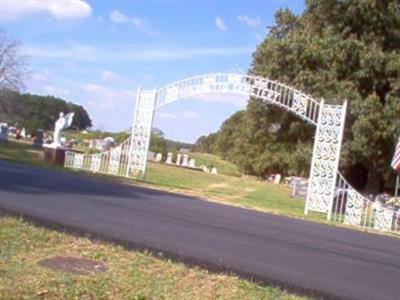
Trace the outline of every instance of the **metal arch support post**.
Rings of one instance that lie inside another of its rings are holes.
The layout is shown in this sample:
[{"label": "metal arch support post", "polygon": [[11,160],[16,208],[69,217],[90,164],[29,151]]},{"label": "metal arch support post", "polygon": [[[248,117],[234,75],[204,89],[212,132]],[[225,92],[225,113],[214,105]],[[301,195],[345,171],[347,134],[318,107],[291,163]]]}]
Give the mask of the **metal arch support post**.
[{"label": "metal arch support post", "polygon": [[335,174],[334,179],[332,182],[331,191],[331,195],[332,195],[329,207],[328,215],[327,216],[327,220],[330,221],[332,212],[332,210],[334,203],[334,198],[335,188],[337,180],[337,176],[339,165],[341,150],[342,143],[344,131],[344,127],[346,118],[347,106],[347,100],[345,100],[343,104],[342,111],[340,126],[338,140],[338,145],[336,153],[335,165],[334,168]]},{"label": "metal arch support post", "polygon": [[321,102],[315,138],[314,147],[310,175],[309,185],[306,202],[305,211],[305,215],[310,210],[327,214],[330,220],[331,211],[334,198],[335,188],[341,148],[347,104],[346,100],[343,105],[329,105]]},{"label": "metal arch support post", "polygon": [[136,97],[136,100],[134,114],[132,124],[130,139],[129,144],[128,161],[128,165],[126,169],[126,173],[125,176],[128,177],[129,177],[130,172],[130,168],[132,160],[133,154],[133,139],[136,120],[138,114],[139,102],[140,102],[141,86],[139,86],[138,89]]},{"label": "metal arch support post", "polygon": [[148,155],[151,138],[152,129],[155,111],[155,106],[157,99],[157,95],[156,88],[153,96],[150,101],[151,101],[152,105],[151,103],[152,108],[150,114],[151,114],[150,121],[148,127],[146,144],[145,147],[146,147],[145,158],[143,164],[142,177],[142,181],[145,181],[147,171],[147,167]]},{"label": "metal arch support post", "polygon": [[313,180],[314,174],[314,167],[316,162],[317,142],[317,133],[319,132],[321,121],[322,116],[322,112],[324,105],[324,100],[322,99],[320,103],[318,118],[316,130],[315,137],[313,152],[310,170],[309,179],[309,183],[308,187],[304,213],[306,215],[308,215],[308,206],[311,194],[311,188]]},{"label": "metal arch support post", "polygon": [[156,90],[145,90],[139,89],[137,97],[136,109],[132,129],[129,153],[129,163],[127,172],[127,176],[129,176],[130,172],[135,173],[141,173],[142,177],[144,181],[146,170],[148,153],[151,135],[152,126],[157,95]]}]

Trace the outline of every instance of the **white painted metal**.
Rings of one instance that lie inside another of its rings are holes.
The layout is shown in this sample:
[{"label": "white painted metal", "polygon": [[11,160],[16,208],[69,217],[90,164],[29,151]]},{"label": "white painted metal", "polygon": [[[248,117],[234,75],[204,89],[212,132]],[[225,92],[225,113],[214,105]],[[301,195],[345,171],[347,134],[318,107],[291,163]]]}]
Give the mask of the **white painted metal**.
[{"label": "white painted metal", "polygon": [[157,90],[152,90],[148,91],[144,90],[139,90],[137,98],[137,109],[133,124],[130,145],[128,176],[132,173],[132,175],[138,175],[145,176],[147,160],[148,151],[150,140],[157,95]]},{"label": "white painted metal", "polygon": [[263,78],[254,76],[232,73],[213,73],[192,77],[169,84],[157,90],[156,110],[170,103],[186,98],[209,93],[231,93],[260,98],[264,100],[268,103],[276,105],[288,111],[290,111],[307,121],[315,125],[318,117],[319,102],[315,100],[311,97],[299,91],[281,83]]},{"label": "white painted metal", "polygon": [[[309,200],[311,196],[311,185],[312,179],[314,176],[315,168],[311,167],[310,171],[309,180],[309,186],[307,191],[307,195],[305,205],[305,210],[304,212],[307,216],[308,212],[309,208],[308,209],[309,204]],[[315,138],[313,150],[313,154],[311,160],[311,166],[315,166],[316,162],[317,151],[317,147],[316,138]],[[322,114],[318,114],[318,116],[316,132],[320,132],[321,120]],[[322,110],[324,106],[324,100],[321,100],[320,104],[319,109]]]},{"label": "white painted metal", "polygon": [[349,225],[360,227],[367,230],[391,231],[396,233],[400,233],[400,211],[392,207],[386,206],[367,198],[357,191],[346,181],[342,175],[338,171],[337,176],[337,181],[333,198],[332,217],[332,221]]},{"label": "white painted metal", "polygon": [[320,116],[317,127],[315,138],[313,155],[310,174],[309,187],[306,203],[306,215],[309,210],[326,213],[329,220],[333,203],[333,198],[339,161],[346,111],[346,101],[344,105],[334,105],[322,104],[320,107]]},{"label": "white painted metal", "polygon": [[[141,87],[138,87],[138,89],[136,99],[134,115],[133,119],[131,132],[131,136],[129,139],[129,149],[128,162],[128,166],[132,165],[131,164],[132,158],[133,155],[131,155],[133,146],[132,141],[133,132],[135,123],[136,123],[136,117],[138,114],[138,110],[140,101],[139,100],[141,89]],[[125,176],[129,178],[130,168],[127,167]]]}]

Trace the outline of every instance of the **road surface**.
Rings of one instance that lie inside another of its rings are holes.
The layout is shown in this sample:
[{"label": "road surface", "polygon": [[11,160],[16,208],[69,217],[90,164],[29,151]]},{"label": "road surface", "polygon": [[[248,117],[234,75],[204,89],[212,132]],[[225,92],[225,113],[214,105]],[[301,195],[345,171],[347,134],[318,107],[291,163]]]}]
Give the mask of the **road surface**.
[{"label": "road surface", "polygon": [[53,224],[76,232],[87,233],[131,247],[152,250],[174,258],[201,265],[214,270],[231,270],[238,274],[281,286],[287,289],[314,294],[329,298],[358,299],[400,299],[400,239],[376,235],[232,207],[176,194],[120,184],[82,175],[37,168],[0,161],[0,208],[48,224]]}]

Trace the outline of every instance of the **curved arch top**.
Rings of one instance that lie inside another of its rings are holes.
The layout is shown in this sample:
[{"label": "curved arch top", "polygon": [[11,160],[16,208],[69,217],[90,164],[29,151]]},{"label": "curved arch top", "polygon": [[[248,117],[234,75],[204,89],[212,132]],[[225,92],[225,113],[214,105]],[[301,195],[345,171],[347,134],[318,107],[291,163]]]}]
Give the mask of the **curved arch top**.
[{"label": "curved arch top", "polygon": [[155,109],[158,109],[170,103],[172,103],[181,99],[208,93],[232,93],[261,99],[268,103],[276,105],[297,115],[306,121],[314,125],[317,124],[320,107],[320,102],[305,94],[304,93],[279,82],[260,77],[235,73],[210,73],[184,79],[184,80],[177,81],[160,88],[156,92],[157,96],[156,100]]}]

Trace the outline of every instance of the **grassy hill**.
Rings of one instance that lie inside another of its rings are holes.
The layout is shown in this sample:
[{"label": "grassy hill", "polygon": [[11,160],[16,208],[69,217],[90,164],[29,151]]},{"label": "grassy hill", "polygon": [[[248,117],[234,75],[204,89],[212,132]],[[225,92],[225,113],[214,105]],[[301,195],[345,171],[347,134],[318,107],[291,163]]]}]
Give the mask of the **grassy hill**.
[{"label": "grassy hill", "polygon": [[198,166],[202,165],[211,166],[211,165],[217,168],[218,172],[218,174],[230,176],[240,177],[242,175],[237,167],[237,166],[230,162],[224,160],[217,156],[212,154],[194,152],[189,154],[189,157],[192,158],[196,159],[196,165]]},{"label": "grassy hill", "polygon": [[237,177],[221,175],[213,175],[188,169],[163,164],[149,163],[146,179],[146,183],[152,186],[158,186],[163,189],[167,188],[173,191],[186,193],[215,201],[237,206],[256,209],[290,216],[304,218],[304,200],[291,197],[291,191],[288,187],[251,179],[252,180],[245,180]]}]

